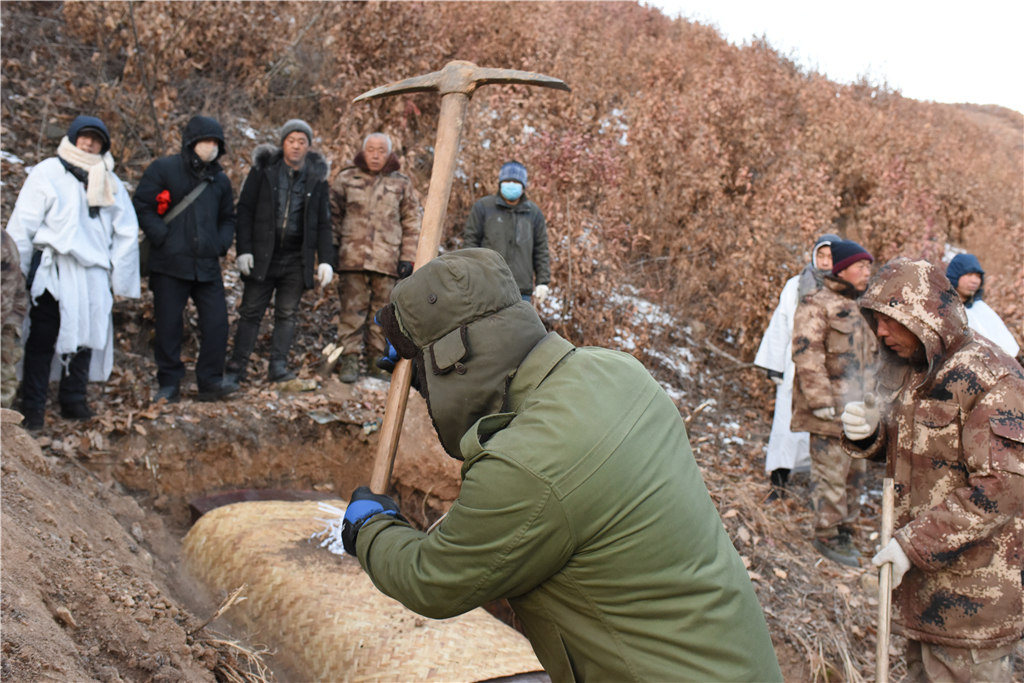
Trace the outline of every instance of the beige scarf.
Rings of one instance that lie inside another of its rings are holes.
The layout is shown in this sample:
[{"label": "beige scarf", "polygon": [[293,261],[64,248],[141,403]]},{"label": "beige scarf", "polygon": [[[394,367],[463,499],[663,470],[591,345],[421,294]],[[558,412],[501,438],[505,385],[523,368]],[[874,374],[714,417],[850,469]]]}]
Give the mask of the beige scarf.
[{"label": "beige scarf", "polygon": [[88,172],[87,199],[90,207],[105,207],[113,205],[115,201],[116,178],[112,171],[114,166],[114,160],[109,152],[102,155],[88,153],[78,148],[65,136],[61,141],[57,151],[59,157],[70,164]]}]

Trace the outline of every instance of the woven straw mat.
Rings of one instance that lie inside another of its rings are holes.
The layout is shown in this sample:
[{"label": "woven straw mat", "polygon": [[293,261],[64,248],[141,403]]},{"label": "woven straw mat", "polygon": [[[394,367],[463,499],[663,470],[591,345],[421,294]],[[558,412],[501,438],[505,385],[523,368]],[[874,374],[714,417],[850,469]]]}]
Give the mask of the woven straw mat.
[{"label": "woven straw mat", "polygon": [[479,608],[452,619],[434,620],[419,616],[377,590],[354,557],[333,555],[308,538],[324,528],[317,502],[241,502],[212,510],[200,518],[184,540],[184,553],[192,573],[215,590],[231,591],[245,582],[247,599],[232,606],[225,616],[255,639],[275,650],[282,663],[305,680],[362,682],[423,681],[477,681],[543,670],[526,638]]}]

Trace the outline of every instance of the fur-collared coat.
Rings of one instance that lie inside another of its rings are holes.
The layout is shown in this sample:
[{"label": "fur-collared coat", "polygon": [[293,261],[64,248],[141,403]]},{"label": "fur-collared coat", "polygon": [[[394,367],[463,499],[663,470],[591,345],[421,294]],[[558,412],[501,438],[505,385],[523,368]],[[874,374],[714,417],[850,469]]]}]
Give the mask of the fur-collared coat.
[{"label": "fur-collared coat", "polygon": [[335,235],[339,250],[338,271],[371,271],[397,278],[399,261],[414,262],[421,227],[422,213],[419,200],[410,178],[399,172],[400,162],[395,154],[390,155],[383,169],[378,173],[370,172],[364,161],[363,152],[359,152],[354,160],[354,165],[343,169],[333,181],[331,196]]},{"label": "fur-collared coat", "polygon": [[[254,264],[248,278],[259,282],[265,279],[275,248],[279,190],[279,168],[283,161],[283,150],[277,146],[266,144],[257,147],[253,154],[253,166],[242,188],[237,207],[236,254],[253,254]],[[304,283],[307,288],[314,287],[314,273],[317,262],[334,265],[335,256],[332,242],[328,177],[330,164],[320,152],[309,150],[305,162],[305,198],[303,216],[303,241],[302,246]]]},{"label": "fur-collared coat", "polygon": [[874,314],[883,314],[907,328],[922,342],[924,353],[919,362],[904,362],[882,344],[878,391],[884,415],[874,441],[842,442],[852,457],[871,457],[885,453],[896,490],[896,531],[894,536],[913,564],[893,594],[893,619],[897,632],[913,640],[959,648],[993,649],[1017,641],[1024,632],[1024,394],[1024,373],[1021,366],[988,340],[969,329],[964,308],[956,292],[940,270],[927,262],[898,258],[886,264],[873,278],[859,304],[874,329]]}]

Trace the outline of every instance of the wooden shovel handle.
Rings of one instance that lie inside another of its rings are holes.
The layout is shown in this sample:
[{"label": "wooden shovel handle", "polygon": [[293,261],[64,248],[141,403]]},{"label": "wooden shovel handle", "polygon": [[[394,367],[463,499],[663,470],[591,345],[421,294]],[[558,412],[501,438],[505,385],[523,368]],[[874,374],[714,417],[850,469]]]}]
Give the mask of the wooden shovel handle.
[{"label": "wooden shovel handle", "polygon": [[[879,570],[879,586],[876,653],[876,683],[888,683],[892,577],[892,563],[884,563]],[[882,515],[880,539],[882,549],[891,541],[894,522],[894,479],[886,477],[883,481]]]},{"label": "wooden shovel handle", "polygon": [[[461,131],[465,118],[469,97],[461,93],[447,93],[442,98],[430,185],[426,201],[414,267],[418,269],[437,256],[453,181]],[[411,362],[404,359],[397,364],[392,376],[370,484],[371,490],[377,494],[386,494],[389,483],[405,413],[411,380]]]}]

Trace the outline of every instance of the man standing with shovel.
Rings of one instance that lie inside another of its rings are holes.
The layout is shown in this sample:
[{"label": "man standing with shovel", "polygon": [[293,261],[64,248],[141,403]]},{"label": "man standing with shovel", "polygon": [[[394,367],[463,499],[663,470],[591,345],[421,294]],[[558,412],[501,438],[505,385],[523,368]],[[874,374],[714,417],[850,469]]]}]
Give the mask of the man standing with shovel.
[{"label": "man standing with shovel", "polygon": [[860,301],[861,311],[881,343],[882,366],[877,383],[882,410],[857,402],[848,403],[842,416],[845,451],[855,458],[885,457],[896,488],[895,537],[871,560],[876,566],[892,563],[894,631],[907,637],[908,681],[988,681],[1009,683],[1013,678],[1013,648],[1024,632],[1024,589],[1021,582],[1024,559],[1024,374],[1017,363],[991,342],[968,328],[964,306],[942,271],[927,262],[898,258],[886,264],[872,280]]}]

